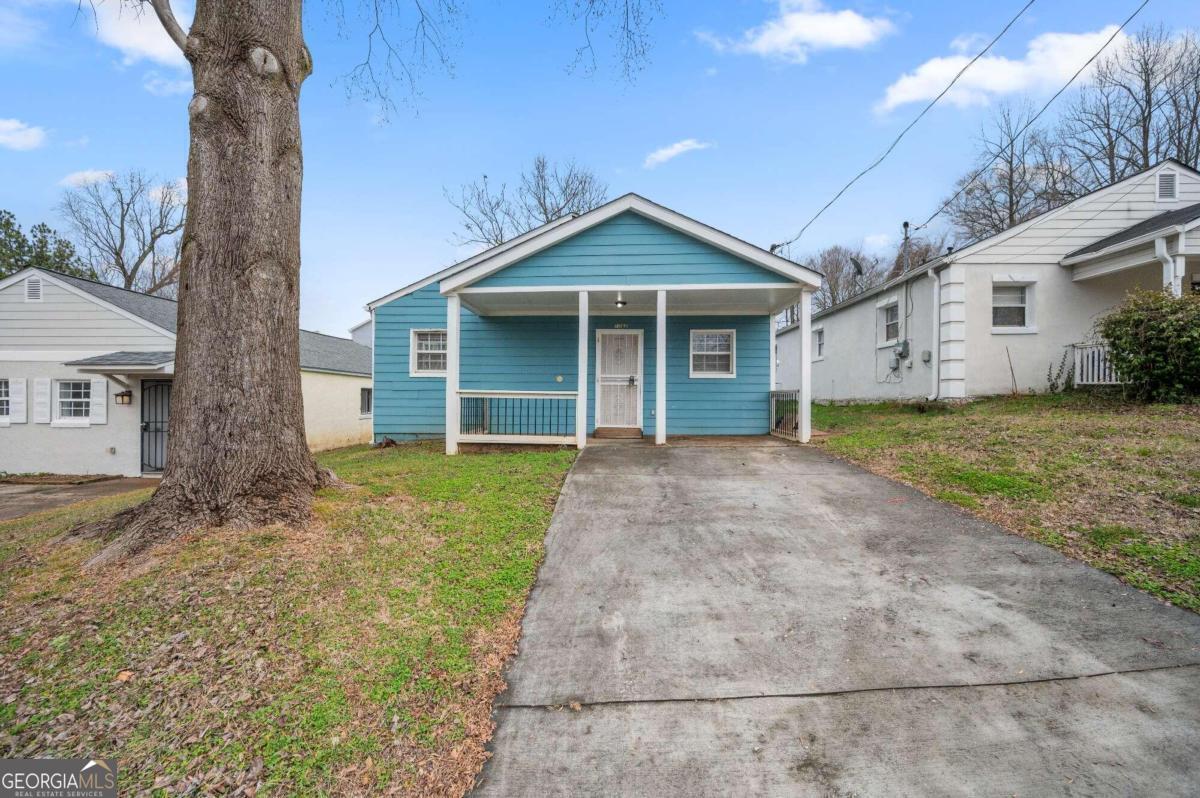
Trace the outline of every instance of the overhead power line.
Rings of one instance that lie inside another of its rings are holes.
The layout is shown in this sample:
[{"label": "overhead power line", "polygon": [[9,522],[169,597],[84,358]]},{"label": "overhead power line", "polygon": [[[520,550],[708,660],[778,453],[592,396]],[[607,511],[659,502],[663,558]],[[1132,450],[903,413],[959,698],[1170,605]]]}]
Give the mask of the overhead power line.
[{"label": "overhead power line", "polygon": [[1037,0],[1028,0],[1013,18],[967,64],[963,66],[948,84],[920,112],[896,137],[882,154],[874,161],[856,175],[831,198],[800,230],[796,235],[787,241],[776,244],[770,248],[773,252],[798,240],[811,225],[850,188],[859,180],[874,169],[886,159],[904,137],[950,90],[968,69],[987,53]]},{"label": "overhead power line", "polygon": [[1108,47],[1132,20],[1147,6],[1150,0],[1142,0],[1141,4],[1129,15],[1105,42],[1071,77],[1026,123],[1010,140],[1008,147],[1001,148],[994,156],[961,185],[957,191],[923,222],[914,229],[918,231],[928,226],[934,219],[948,208],[965,190],[1015,143],[1037,120],[1061,94],[1065,92],[1074,82]]}]

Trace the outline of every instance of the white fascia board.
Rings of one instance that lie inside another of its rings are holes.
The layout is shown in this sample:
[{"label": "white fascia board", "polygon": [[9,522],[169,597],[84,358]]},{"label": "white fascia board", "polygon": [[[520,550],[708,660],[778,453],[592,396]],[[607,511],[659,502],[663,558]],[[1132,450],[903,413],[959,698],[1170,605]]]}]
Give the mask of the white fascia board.
[{"label": "white fascia board", "polygon": [[174,374],[174,361],[159,365],[125,365],[103,364],[71,366],[81,373],[110,375],[108,374],[141,375]]},{"label": "white fascia board", "polygon": [[627,194],[502,252],[485,253],[486,257],[471,266],[446,277],[441,281],[440,290],[443,295],[453,293],[504,268],[625,212],[631,211],[799,283],[819,289],[822,278],[820,274],[643,198],[635,194]]},{"label": "white fascia board", "polygon": [[1178,225],[1161,228],[1133,239],[1121,242],[1097,251],[1071,257],[1065,257],[1060,261],[1060,265],[1069,266],[1085,263],[1089,261],[1096,260],[1150,243],[1159,238],[1166,236],[1184,232],[1188,229],[1186,225]]},{"label": "white fascia board", "polygon": [[784,290],[797,288],[794,282],[785,283],[710,283],[666,284],[629,284],[545,285],[523,286],[465,287],[456,292],[462,295],[549,293],[598,292],[651,293],[660,290],[673,291],[720,290],[734,291],[745,290]]},{"label": "white fascia board", "polygon": [[458,272],[469,268],[484,259],[512,248],[571,220],[575,217],[566,216],[536,228],[495,247],[488,248],[477,254],[384,296],[370,302],[365,306],[366,310],[372,312],[378,307],[415,292],[433,283],[444,279]]},{"label": "white fascia board", "polygon": [[153,324],[144,318],[114,305],[88,292],[78,288],[58,278],[54,273],[32,267],[21,271],[0,282],[0,291],[17,281],[17,277],[22,279],[30,274],[35,273],[42,278],[71,293],[113,312],[150,330],[175,340],[175,333]]}]

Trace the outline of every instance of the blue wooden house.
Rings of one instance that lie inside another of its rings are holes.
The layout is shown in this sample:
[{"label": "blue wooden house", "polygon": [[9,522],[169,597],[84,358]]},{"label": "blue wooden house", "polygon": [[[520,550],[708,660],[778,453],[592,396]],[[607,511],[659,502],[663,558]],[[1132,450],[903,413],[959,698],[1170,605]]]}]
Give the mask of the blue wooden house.
[{"label": "blue wooden house", "polygon": [[590,436],[651,436],[661,445],[669,435],[765,435],[781,423],[782,411],[770,408],[776,368],[774,316],[787,306],[801,307],[800,388],[791,404],[794,436],[807,441],[809,429],[809,296],[820,285],[820,274],[633,194],[628,194],[584,214],[551,222],[370,303],[374,333],[374,436],[377,441],[444,437],[450,455],[466,442],[586,444]]}]

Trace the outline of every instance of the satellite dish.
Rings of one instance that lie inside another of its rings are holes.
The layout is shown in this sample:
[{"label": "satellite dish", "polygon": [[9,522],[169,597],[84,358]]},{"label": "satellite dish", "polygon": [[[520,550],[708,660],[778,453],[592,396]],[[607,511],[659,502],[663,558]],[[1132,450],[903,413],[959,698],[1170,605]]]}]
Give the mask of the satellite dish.
[{"label": "satellite dish", "polygon": [[860,277],[864,276],[864,269],[860,261],[851,255],[850,260],[854,268],[856,276]]}]

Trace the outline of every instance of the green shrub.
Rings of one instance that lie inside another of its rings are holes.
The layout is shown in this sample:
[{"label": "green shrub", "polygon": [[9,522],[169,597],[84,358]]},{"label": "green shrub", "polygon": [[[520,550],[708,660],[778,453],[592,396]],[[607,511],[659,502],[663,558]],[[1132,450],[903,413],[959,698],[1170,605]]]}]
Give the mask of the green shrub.
[{"label": "green shrub", "polygon": [[1108,345],[1112,362],[1130,394],[1142,400],[1165,402],[1177,402],[1200,397],[1200,296],[1192,295],[1176,298],[1159,291],[1139,291],[1130,295],[1121,306],[1098,323],[1098,331]]}]

